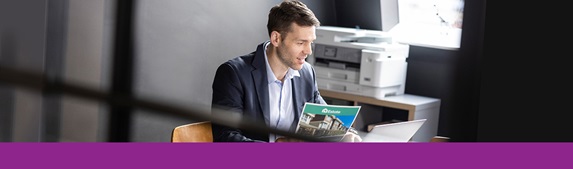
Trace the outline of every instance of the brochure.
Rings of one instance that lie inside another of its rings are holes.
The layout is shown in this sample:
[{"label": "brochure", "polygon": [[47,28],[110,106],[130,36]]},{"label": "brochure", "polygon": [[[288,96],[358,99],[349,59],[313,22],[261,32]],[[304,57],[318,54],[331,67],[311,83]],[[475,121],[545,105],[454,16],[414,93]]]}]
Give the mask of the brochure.
[{"label": "brochure", "polygon": [[325,104],[305,103],[300,119],[295,132],[298,134],[314,137],[331,141],[340,141],[344,135],[348,132],[354,122],[361,107],[361,106],[328,105]]}]

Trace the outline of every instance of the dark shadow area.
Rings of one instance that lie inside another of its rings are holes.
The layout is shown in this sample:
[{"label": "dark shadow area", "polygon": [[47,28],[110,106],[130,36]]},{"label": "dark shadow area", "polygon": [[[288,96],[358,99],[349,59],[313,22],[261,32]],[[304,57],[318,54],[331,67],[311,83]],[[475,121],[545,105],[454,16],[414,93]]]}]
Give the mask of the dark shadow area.
[{"label": "dark shadow area", "polygon": [[[0,113],[0,131],[0,142],[8,142],[12,141],[12,133],[14,105],[14,90],[12,86],[3,82],[0,82]],[[15,55],[14,50],[15,48],[13,40],[12,34],[8,32],[4,29],[0,29],[0,67],[8,66],[13,64],[15,59],[14,57]]]}]

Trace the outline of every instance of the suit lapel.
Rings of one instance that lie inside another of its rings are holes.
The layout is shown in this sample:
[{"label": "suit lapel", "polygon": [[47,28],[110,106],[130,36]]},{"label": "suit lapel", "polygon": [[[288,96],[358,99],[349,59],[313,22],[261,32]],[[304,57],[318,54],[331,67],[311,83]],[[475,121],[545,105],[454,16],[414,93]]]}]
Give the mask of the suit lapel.
[{"label": "suit lapel", "polygon": [[266,72],[266,67],[265,56],[264,51],[265,53],[264,47],[267,42],[265,42],[258,46],[252,64],[255,69],[251,72],[258,98],[259,104],[263,114],[264,119],[266,124],[269,125],[270,121],[270,115],[268,87],[268,82]]},{"label": "suit lapel", "polygon": [[303,102],[297,94],[298,94],[297,89],[301,89],[299,77],[295,77],[291,79],[292,85],[292,92],[293,104],[294,102],[293,108],[295,112],[293,112],[295,116],[294,117],[293,124],[290,130],[294,132],[299,121],[301,112],[302,112],[302,106],[298,106],[303,104]]}]

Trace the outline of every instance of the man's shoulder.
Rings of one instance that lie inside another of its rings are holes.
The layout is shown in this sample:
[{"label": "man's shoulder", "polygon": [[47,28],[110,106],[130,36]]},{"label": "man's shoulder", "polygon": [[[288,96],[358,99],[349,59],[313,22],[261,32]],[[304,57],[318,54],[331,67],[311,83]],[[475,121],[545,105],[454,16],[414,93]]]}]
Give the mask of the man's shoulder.
[{"label": "man's shoulder", "polygon": [[225,62],[225,64],[238,65],[244,65],[246,63],[251,63],[254,57],[255,53],[254,52],[244,55],[235,57],[230,59]]},{"label": "man's shoulder", "polygon": [[302,67],[299,71],[301,73],[311,73],[313,72],[313,68],[311,64],[307,62],[305,62]]}]

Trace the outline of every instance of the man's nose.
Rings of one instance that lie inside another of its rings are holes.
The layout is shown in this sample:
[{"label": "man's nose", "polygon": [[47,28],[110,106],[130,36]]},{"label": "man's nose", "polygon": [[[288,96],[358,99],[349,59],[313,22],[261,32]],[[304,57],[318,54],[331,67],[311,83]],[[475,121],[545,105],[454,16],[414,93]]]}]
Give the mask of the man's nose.
[{"label": "man's nose", "polygon": [[305,47],[303,51],[305,55],[311,55],[312,53],[312,43],[307,44],[309,45],[305,45]]}]

